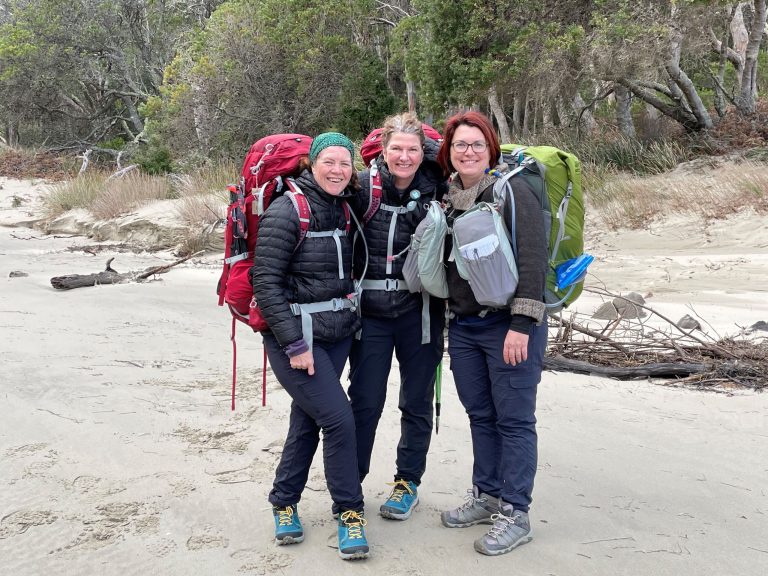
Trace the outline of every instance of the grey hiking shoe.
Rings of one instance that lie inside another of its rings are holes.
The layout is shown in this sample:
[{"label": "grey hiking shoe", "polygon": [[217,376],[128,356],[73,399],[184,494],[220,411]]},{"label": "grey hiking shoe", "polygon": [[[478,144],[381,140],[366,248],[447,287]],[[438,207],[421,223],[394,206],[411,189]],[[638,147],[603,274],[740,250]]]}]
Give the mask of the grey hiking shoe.
[{"label": "grey hiking shoe", "polygon": [[499,513],[492,515],[493,524],[488,533],[474,542],[474,547],[477,552],[487,555],[498,555],[507,553],[515,548],[532,540],[532,531],[530,525],[528,513],[518,510],[514,510],[512,505],[502,501]]},{"label": "grey hiking shoe", "polygon": [[441,520],[443,525],[450,528],[461,528],[483,523],[490,524],[492,523],[491,517],[498,512],[498,499],[492,496],[480,493],[478,487],[474,486],[468,490],[463,504],[456,508],[441,513]]}]

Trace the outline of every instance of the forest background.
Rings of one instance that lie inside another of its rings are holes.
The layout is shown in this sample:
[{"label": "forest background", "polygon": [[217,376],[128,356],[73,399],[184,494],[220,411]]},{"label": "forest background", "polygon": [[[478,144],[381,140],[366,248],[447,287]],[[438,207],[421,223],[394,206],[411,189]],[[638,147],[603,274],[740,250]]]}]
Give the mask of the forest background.
[{"label": "forest background", "polygon": [[[606,210],[608,227],[644,223],[660,206],[647,184],[626,176],[663,174],[694,157],[734,153],[759,162],[768,157],[768,104],[761,100],[760,84],[768,65],[765,0],[747,2],[598,0],[211,0],[184,2],[173,0],[0,0],[0,173],[10,176],[41,176],[69,180],[47,203],[52,216],[83,206],[100,218],[111,218],[148,199],[202,196],[234,179],[248,145],[270,132],[315,133],[337,129],[358,140],[390,113],[409,109],[440,129],[448,116],[461,109],[476,108],[492,117],[504,142],[556,145],[578,154],[584,164],[588,201],[597,208],[623,196],[623,209]],[[730,205],[726,211],[749,205],[762,212],[768,202],[762,180],[733,181],[728,175]],[[221,210],[204,200],[188,205],[184,217],[196,228],[220,218]],[[107,180],[114,171],[137,166],[131,181]],[[678,204],[691,207],[691,197],[682,197]]]}]

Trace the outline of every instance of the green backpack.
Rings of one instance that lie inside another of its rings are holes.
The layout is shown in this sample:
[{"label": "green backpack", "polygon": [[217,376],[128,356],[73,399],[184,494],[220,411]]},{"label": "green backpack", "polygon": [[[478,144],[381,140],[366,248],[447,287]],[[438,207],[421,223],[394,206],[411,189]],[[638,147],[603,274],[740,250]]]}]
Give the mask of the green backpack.
[{"label": "green backpack", "polygon": [[584,275],[592,257],[583,253],[584,202],[581,184],[581,164],[577,157],[554,147],[546,146],[527,147],[514,144],[502,144],[501,148],[503,161],[509,166],[510,172],[502,175],[497,185],[498,197],[503,197],[505,184],[509,179],[513,188],[515,178],[523,178],[535,192],[544,215],[546,232],[549,239],[549,267],[545,297],[548,310],[558,311],[575,301],[582,292]]}]

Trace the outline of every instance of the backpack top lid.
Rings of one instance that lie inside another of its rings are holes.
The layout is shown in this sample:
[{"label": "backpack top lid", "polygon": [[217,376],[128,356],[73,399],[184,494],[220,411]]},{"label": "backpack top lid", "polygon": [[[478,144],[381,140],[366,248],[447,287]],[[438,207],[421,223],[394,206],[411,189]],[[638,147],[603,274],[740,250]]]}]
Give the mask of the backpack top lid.
[{"label": "backpack top lid", "polygon": [[244,190],[245,194],[250,193],[253,188],[258,188],[278,177],[298,176],[299,159],[308,155],[312,142],[312,137],[302,134],[287,133],[269,135],[258,140],[251,146],[245,158],[241,173],[245,185]]},{"label": "backpack top lid", "polygon": [[[360,153],[366,167],[370,166],[372,160],[378,157],[382,150],[381,128],[376,128],[367,135],[361,146]],[[439,132],[427,124],[422,123],[422,128],[426,137],[431,139],[438,143],[442,141],[442,137]]]}]

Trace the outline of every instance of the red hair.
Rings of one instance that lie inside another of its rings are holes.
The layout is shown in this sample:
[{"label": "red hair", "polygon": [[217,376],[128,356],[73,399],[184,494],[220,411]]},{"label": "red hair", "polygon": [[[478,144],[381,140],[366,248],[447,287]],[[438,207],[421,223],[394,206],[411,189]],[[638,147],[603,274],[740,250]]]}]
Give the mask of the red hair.
[{"label": "red hair", "polygon": [[443,141],[437,156],[437,161],[447,176],[456,171],[450,160],[450,150],[456,129],[461,125],[465,125],[477,128],[482,132],[488,147],[491,167],[493,167],[500,157],[501,153],[499,141],[498,137],[489,118],[480,112],[472,111],[459,113],[449,118],[446,124],[443,136]]}]

